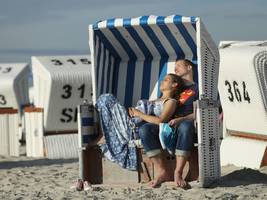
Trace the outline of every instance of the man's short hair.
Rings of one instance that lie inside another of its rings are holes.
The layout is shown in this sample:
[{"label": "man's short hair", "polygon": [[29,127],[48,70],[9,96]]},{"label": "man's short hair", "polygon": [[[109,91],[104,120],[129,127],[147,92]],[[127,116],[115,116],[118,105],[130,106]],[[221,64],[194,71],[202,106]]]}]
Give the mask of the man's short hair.
[{"label": "man's short hair", "polygon": [[187,59],[176,59],[176,63],[178,61],[182,61],[187,65],[193,66],[191,67],[193,68],[194,67],[194,63]]}]

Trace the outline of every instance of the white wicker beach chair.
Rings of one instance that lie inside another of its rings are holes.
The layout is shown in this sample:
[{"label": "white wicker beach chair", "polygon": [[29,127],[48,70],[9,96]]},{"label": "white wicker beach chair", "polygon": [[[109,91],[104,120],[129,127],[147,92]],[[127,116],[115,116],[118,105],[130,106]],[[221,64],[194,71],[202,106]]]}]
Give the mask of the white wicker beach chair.
[{"label": "white wicker beach chair", "polygon": [[3,155],[19,156],[19,140],[23,137],[22,134],[24,126],[23,119],[23,107],[29,104],[28,85],[29,65],[26,63],[0,63],[0,82],[1,80],[0,89],[0,154]]},{"label": "white wicker beach chair", "polygon": [[118,18],[101,21],[89,26],[89,44],[91,53],[93,90],[93,100],[94,102],[101,93],[113,93],[126,107],[134,105],[140,99],[155,99],[160,95],[159,90],[159,83],[167,73],[173,72],[175,60],[178,58],[185,58],[193,61],[197,66],[194,70],[194,79],[199,85],[199,99],[197,112],[199,163],[200,184],[205,187],[209,185],[212,181],[220,177],[220,166],[218,128],[217,88],[219,59],[218,49],[210,36],[200,18],[194,17],[185,17],[177,15],[167,16],[143,16],[135,18]]},{"label": "white wicker beach chair", "polygon": [[222,165],[231,164],[238,166],[254,168],[259,168],[264,165],[267,165],[267,41],[222,41],[219,46],[221,58],[219,78],[219,85],[220,96],[224,114],[224,139],[221,146]]},{"label": "white wicker beach chair", "polygon": [[90,60],[88,55],[70,55],[66,56],[44,56],[32,57],[32,65],[34,89],[33,88],[34,103],[34,107],[25,108],[26,136],[26,146],[27,156],[36,157],[61,158],[78,158],[77,147],[78,147],[77,134],[77,104],[81,104],[85,98],[90,100],[92,91],[90,66]]}]

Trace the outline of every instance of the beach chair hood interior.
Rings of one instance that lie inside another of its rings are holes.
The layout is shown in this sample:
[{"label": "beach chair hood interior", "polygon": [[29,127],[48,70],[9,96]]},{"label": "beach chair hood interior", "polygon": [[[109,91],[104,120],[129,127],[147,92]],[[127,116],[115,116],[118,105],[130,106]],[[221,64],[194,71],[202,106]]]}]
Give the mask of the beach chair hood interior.
[{"label": "beach chair hood interior", "polygon": [[100,21],[89,26],[89,44],[91,53],[92,71],[93,101],[95,102],[98,96],[104,93],[111,93],[115,95],[121,103],[128,107],[136,104],[139,99],[155,99],[160,96],[159,84],[166,74],[174,72],[174,67],[176,59],[186,59],[190,60],[195,64],[194,71],[194,80],[199,84],[199,97],[200,101],[197,114],[198,128],[198,135],[200,162],[200,181],[203,186],[220,176],[219,144],[218,141],[218,109],[216,105],[217,97],[218,68],[219,64],[219,56],[218,49],[201,21],[199,17],[186,17],[178,15],[164,16],[142,16],[135,18],[117,18]]}]

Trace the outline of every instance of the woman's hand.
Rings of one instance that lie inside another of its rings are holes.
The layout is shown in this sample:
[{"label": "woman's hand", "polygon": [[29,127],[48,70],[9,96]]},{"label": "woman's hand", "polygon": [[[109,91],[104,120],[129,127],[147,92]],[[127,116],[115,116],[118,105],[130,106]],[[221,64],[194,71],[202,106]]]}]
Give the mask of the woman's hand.
[{"label": "woman's hand", "polygon": [[140,111],[132,107],[128,109],[129,115],[132,117],[140,117],[143,113]]}]

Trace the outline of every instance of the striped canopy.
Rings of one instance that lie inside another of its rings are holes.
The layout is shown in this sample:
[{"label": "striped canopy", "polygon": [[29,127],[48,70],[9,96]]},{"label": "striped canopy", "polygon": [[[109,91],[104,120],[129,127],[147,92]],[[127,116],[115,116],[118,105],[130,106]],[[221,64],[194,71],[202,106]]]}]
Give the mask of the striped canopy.
[{"label": "striped canopy", "polygon": [[93,69],[93,87],[95,98],[104,93],[112,93],[127,107],[135,104],[138,99],[154,99],[160,96],[159,84],[166,74],[174,72],[174,64],[177,59],[188,59],[197,65],[194,68],[194,78],[196,82],[198,77],[197,68],[198,59],[197,56],[196,33],[196,23],[199,18],[191,17],[185,17],[176,15],[170,16],[143,16],[135,18],[116,18],[98,22],[89,26],[89,43],[91,52]]}]

